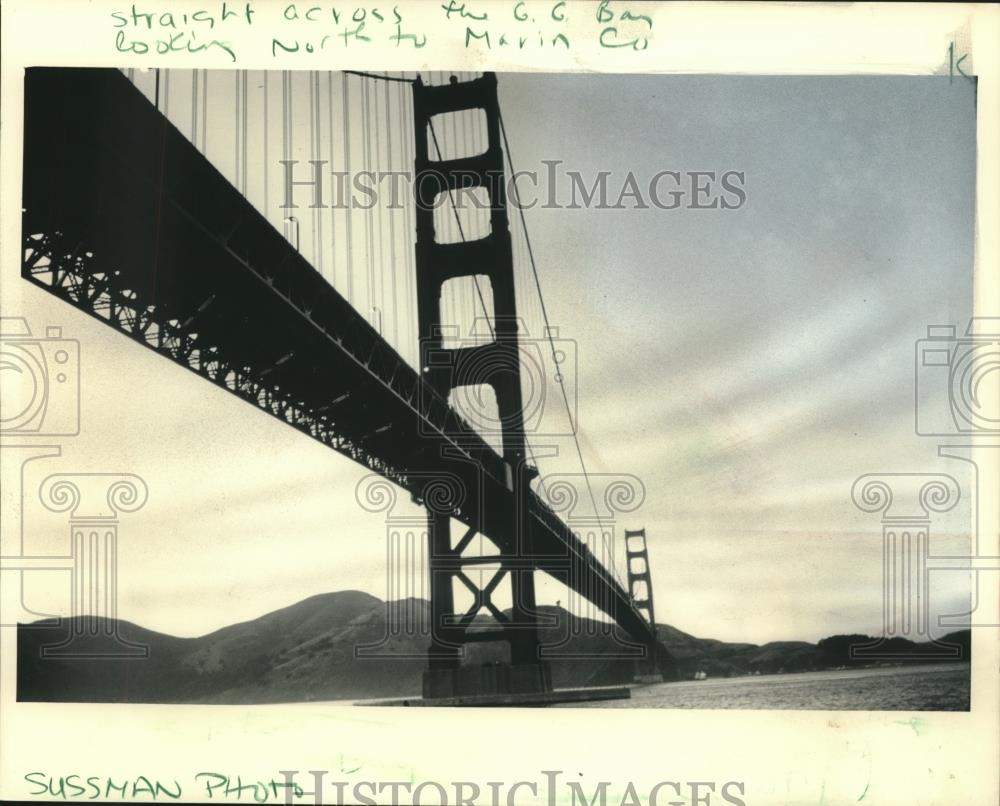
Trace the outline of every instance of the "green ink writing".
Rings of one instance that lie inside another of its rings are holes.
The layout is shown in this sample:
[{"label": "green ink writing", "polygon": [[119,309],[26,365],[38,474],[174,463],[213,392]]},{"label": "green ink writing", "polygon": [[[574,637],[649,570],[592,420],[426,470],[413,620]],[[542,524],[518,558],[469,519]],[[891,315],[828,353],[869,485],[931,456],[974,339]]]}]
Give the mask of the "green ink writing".
[{"label": "green ink writing", "polygon": [[142,775],[119,782],[110,777],[84,776],[77,774],[50,776],[43,772],[31,772],[24,775],[25,781],[34,787],[28,794],[63,800],[76,799],[95,800],[100,798],[107,799],[115,796],[121,799],[129,798],[134,799],[141,796],[154,800],[161,799],[178,800],[182,794],[182,785],[175,779],[169,783]]},{"label": "green ink writing", "polygon": [[634,51],[644,51],[649,45],[648,33],[653,27],[653,21],[650,16],[643,14],[635,14],[629,8],[620,6],[612,7],[611,0],[601,0],[596,12],[596,21],[604,25],[599,35],[599,43],[603,48],[614,49],[630,48]]},{"label": "green ink writing", "polygon": [[227,2],[222,2],[215,13],[203,8],[190,13],[161,12],[141,10],[134,2],[127,11],[112,11],[110,15],[115,29],[115,47],[117,52],[141,55],[153,52],[159,55],[166,55],[177,52],[194,53],[215,50],[224,51],[234,63],[236,59],[235,49],[230,40],[215,38],[206,39],[199,36],[199,31],[214,31],[217,27],[239,25],[251,26],[255,12],[250,1],[238,6],[232,6]]}]

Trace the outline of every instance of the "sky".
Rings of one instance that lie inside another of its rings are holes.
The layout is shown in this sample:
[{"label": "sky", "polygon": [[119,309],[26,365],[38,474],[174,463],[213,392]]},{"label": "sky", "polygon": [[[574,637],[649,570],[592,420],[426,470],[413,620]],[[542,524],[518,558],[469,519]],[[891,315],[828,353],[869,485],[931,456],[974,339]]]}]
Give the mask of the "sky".
[{"label": "sky", "polygon": [[[646,528],[657,620],[698,636],[734,641],[815,640],[837,632],[879,632],[882,622],[880,515],[858,511],[850,499],[853,481],[867,473],[946,473],[962,485],[962,501],[931,523],[933,553],[967,552],[973,501],[967,463],[937,456],[938,441],[914,434],[914,349],[928,325],[954,324],[963,332],[972,308],[976,101],[971,84],[934,77],[763,77],[500,74],[500,102],[516,170],[545,172],[549,160],[592,181],[605,170],[615,191],[631,171],[644,187],[658,171],[741,171],[746,200],[738,209],[526,209],[525,215],[550,321],[577,357],[571,383],[583,457],[597,484],[624,473],[642,481],[642,505],[605,521],[616,530]],[[330,590],[358,589],[386,598],[386,514],[360,508],[355,493],[366,472],[346,459],[12,276],[4,267],[4,292],[20,295],[20,309],[36,333],[53,324],[81,343],[81,432],[62,441],[62,456],[26,466],[26,490],[52,472],[130,472],[143,477],[150,490],[146,506],[120,519],[118,616],[174,635],[199,635]],[[237,74],[210,74],[208,86],[187,72],[172,74],[171,119],[285,232],[279,159],[340,152],[344,111],[355,121],[349,135],[356,166],[376,136],[404,169],[409,157],[401,131],[384,130],[376,110],[407,111],[404,83],[362,90],[367,79],[326,75],[296,74],[293,109],[282,106],[282,74],[267,77],[269,116],[263,117],[263,73],[249,73],[245,127],[230,94]],[[297,212],[298,244],[332,281],[409,358],[412,354],[405,210],[383,214],[370,232],[356,222],[348,242],[343,210],[322,218]],[[47,513],[28,494],[24,508],[25,542],[37,554],[66,551],[66,517]],[[535,437],[543,475],[579,474],[580,464],[571,438]],[[36,613],[68,612],[64,583],[37,574],[26,582],[25,600]],[[932,577],[931,610],[954,614],[968,601],[968,580],[953,572]],[[516,282],[528,328],[538,335],[542,321],[521,250]],[[567,603],[566,590],[539,576],[539,600]],[[548,422],[561,422],[561,404],[550,382],[544,404]],[[401,494],[389,520],[419,518],[419,510]],[[301,133],[282,143],[282,115]],[[920,404],[945,407],[945,389]]]}]

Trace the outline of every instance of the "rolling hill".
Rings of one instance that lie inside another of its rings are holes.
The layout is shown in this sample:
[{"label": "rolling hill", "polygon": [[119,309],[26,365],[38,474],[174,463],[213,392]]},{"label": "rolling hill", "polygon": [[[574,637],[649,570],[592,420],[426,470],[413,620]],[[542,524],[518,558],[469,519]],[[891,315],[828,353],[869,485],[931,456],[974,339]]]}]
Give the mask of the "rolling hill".
[{"label": "rolling hill", "polygon": [[[430,603],[421,600],[387,603],[357,590],[316,595],[280,610],[194,638],[180,638],[151,631],[126,621],[42,622],[18,626],[18,700],[26,701],[128,702],[137,703],[264,703],[414,696],[420,693],[427,641],[421,633],[386,636],[387,614],[390,608],[426,625]],[[790,641],[758,645],[697,638],[668,625],[658,625],[658,637],[672,658],[674,676],[688,679],[701,670],[713,677],[830,668],[856,663],[845,653],[850,644],[869,641],[865,636],[835,636],[815,644]],[[543,607],[543,614],[551,617],[551,625],[542,630],[556,687],[621,684],[632,681],[634,666],[606,624],[574,616],[560,607]],[[146,658],[42,657],[42,647],[64,641],[70,628],[97,626],[96,634],[74,638],[73,651],[93,655],[115,651],[117,636],[150,649]],[[501,646],[482,643],[471,645],[469,663],[487,663],[501,660]],[[898,661],[927,646],[894,638]],[[962,647],[968,659],[968,630],[944,638]],[[367,656],[360,657],[356,648],[368,646]],[[483,629],[493,622],[485,617],[480,619]]]}]

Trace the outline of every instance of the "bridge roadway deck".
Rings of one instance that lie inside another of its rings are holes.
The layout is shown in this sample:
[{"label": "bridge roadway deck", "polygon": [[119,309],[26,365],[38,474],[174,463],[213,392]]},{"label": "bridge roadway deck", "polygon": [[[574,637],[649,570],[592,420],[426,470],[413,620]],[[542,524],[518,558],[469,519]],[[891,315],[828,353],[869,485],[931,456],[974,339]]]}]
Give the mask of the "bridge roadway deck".
[{"label": "bridge roadway deck", "polygon": [[[117,69],[33,68],[26,71],[23,221],[26,254],[22,275],[31,282],[402,486],[420,501],[433,507],[445,481],[464,491],[455,517],[511,552],[509,518],[515,504],[504,461],[225,178]],[[625,590],[558,516],[532,492],[528,519],[533,552],[524,562],[549,573],[608,613],[634,640],[646,644],[653,638],[648,624],[631,605]]]}]

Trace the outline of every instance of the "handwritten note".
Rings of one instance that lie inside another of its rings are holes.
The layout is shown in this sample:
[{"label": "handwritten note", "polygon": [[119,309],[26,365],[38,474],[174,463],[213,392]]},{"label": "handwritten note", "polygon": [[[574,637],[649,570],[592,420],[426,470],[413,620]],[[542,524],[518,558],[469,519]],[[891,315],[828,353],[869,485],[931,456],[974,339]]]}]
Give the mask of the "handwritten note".
[{"label": "handwritten note", "polygon": [[[648,4],[611,0],[572,4],[562,0],[519,0],[505,4],[480,0],[446,0],[433,6],[433,13],[414,14],[412,4],[391,5],[296,2],[282,4],[227,1],[181,14],[171,6],[135,2],[110,12],[111,35],[115,51],[137,57],[177,54],[223,53],[234,63],[240,56],[260,57],[260,46],[267,47],[267,57],[284,60],[291,54],[311,55],[371,46],[422,49],[429,45],[450,48],[454,46],[486,53],[508,50],[572,49],[581,45],[622,52],[647,50],[654,31],[654,18],[642,10]],[[262,32],[260,37],[245,37],[246,29]]]}]

